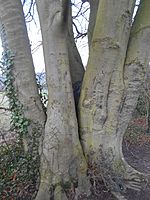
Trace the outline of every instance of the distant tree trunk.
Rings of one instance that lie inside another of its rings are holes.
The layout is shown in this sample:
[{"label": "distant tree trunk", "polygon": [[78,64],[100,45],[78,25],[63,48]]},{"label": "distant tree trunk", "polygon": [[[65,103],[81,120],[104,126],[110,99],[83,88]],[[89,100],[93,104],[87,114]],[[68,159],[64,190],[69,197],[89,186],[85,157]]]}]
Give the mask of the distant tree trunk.
[{"label": "distant tree trunk", "polygon": [[75,43],[73,31],[72,18],[72,14],[71,5],[69,8],[68,19],[67,24],[68,22],[68,33],[67,37],[68,51],[69,61],[71,77],[72,83],[73,85],[77,83],[78,82],[82,82],[85,70],[84,69],[84,68],[80,55],[78,51]]}]

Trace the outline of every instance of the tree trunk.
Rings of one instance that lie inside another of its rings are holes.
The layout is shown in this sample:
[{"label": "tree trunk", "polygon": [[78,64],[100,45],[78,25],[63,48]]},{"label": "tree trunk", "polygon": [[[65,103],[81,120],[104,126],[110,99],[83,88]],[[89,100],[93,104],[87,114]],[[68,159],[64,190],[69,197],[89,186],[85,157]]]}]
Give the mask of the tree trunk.
[{"label": "tree trunk", "polygon": [[[22,5],[20,0],[4,0],[6,1],[1,0],[0,3],[1,4],[0,11],[0,19],[3,26],[2,35],[1,33],[2,39],[3,47],[5,51],[9,50],[14,56],[13,61],[13,65],[11,71],[12,75],[14,79],[13,84],[15,94],[10,94],[16,96],[16,99],[18,102],[22,113],[25,118],[30,121],[30,125],[28,127],[28,131],[27,135],[23,135],[24,139],[23,138],[25,150],[27,151],[34,146],[37,151],[39,144],[39,135],[42,134],[45,122],[45,113],[44,113],[38,92],[36,81],[34,68],[33,63],[27,31],[24,17]],[[12,100],[11,97],[10,95],[10,100]]]},{"label": "tree trunk", "polygon": [[71,7],[69,8],[68,23],[68,36],[67,34],[68,51],[69,61],[70,69],[72,84],[74,85],[78,82],[82,82],[84,74],[84,67],[79,53],[76,46],[74,38],[72,23],[72,14]]},{"label": "tree trunk", "polygon": [[[121,0],[116,3],[111,0],[105,0],[95,1],[98,6],[97,12],[93,6],[95,13],[91,13],[89,31],[90,54],[87,69],[84,76],[79,105],[78,110],[78,120],[76,114],[72,88],[72,83],[82,80],[84,70],[79,56],[76,47],[74,48],[72,27],[68,9],[69,0],[36,0],[37,4],[41,27],[43,40],[44,55],[46,67],[46,74],[49,98],[47,110],[47,120],[45,125],[45,117],[38,93],[30,48],[21,2],[17,0],[0,0],[1,5],[0,10],[0,19],[6,31],[6,38],[8,47],[14,55],[12,72],[15,79],[13,83],[17,97],[23,108],[23,113],[26,118],[31,120],[28,129],[28,141],[36,133],[43,133],[40,167],[40,172],[41,178],[36,200],[68,200],[90,199],[90,185],[87,170],[93,187],[96,187],[102,179],[113,194],[120,200],[125,200],[128,188],[135,190],[141,190],[149,180],[150,176],[140,173],[127,164],[122,153],[122,144],[123,136],[126,130],[139,96],[140,90],[145,78],[149,64],[150,56],[150,23],[149,18],[150,0],[142,0],[139,9],[133,24],[132,19],[135,2],[135,0]],[[3,42],[4,45],[7,50],[7,43]],[[97,20],[92,22],[92,18]],[[109,15],[106,14],[109,9]],[[91,1],[91,5],[95,6]]]},{"label": "tree trunk", "polygon": [[[80,112],[80,123],[81,135],[83,142],[82,141],[86,155],[90,150],[90,148],[97,148],[99,145],[99,140],[94,139],[92,132],[93,128],[99,130],[103,129],[103,125],[108,121],[108,104],[106,103],[108,100],[108,95],[110,88],[110,84],[114,83],[113,84],[116,88],[112,94],[115,93],[116,97],[113,99],[118,103],[113,106],[114,112],[112,113],[118,115],[118,105],[121,100],[122,95],[124,87],[123,76],[123,70],[129,37],[131,25],[131,22],[134,4],[135,1],[129,1],[123,0],[119,3],[114,5],[113,2],[109,3],[108,1],[100,1],[100,2],[97,14],[97,18],[95,26],[94,33],[90,49],[90,55],[86,72],[83,80],[83,84],[82,88],[79,108]],[[116,123],[112,123],[111,120],[115,120],[113,116],[109,116],[110,125],[114,124],[114,128]],[[105,15],[106,9],[111,10],[109,17]],[[96,141],[98,143],[96,146]],[[102,25],[105,24],[105,26]]]},{"label": "tree trunk", "polygon": [[[98,179],[102,173],[103,179],[110,189],[119,199],[125,199],[125,194],[121,196],[121,193],[125,193],[127,188],[131,188],[136,190],[140,190],[144,180],[146,180],[144,175],[131,168],[124,160],[122,152],[122,139],[137,102],[141,85],[144,81],[147,67],[149,63],[149,34],[148,9],[150,9],[150,4],[148,0],[143,1],[140,7],[131,31],[130,40],[129,38],[133,9],[135,1],[131,1],[122,0],[115,4],[111,1],[101,0],[99,5],[95,27],[91,44],[89,61],[83,82],[79,107],[81,139],[85,154],[89,159],[89,164],[94,166]],[[105,16],[108,9],[110,11],[109,16]],[[98,181],[93,178],[95,182]]]},{"label": "tree trunk", "polygon": [[54,199],[56,200],[75,199],[84,193],[88,195],[89,185],[86,175],[87,166],[84,158],[79,140],[78,129],[73,97],[72,86],[68,54],[67,37],[67,22],[63,20],[64,18],[63,14],[67,13],[67,10],[63,10],[65,6],[63,2],[52,0],[44,0],[42,1],[37,1],[38,10],[42,32],[44,53],[46,68],[47,81],[49,98],[47,110],[47,120],[45,128],[45,133],[43,143],[43,151],[41,161],[41,183],[36,200],[45,200]]},{"label": "tree trunk", "polygon": [[90,6],[90,15],[89,19],[88,34],[88,44],[90,49],[90,46],[93,35],[93,33],[95,25],[97,13],[99,2],[100,4],[100,0],[96,0],[92,1],[94,0],[89,0]]}]

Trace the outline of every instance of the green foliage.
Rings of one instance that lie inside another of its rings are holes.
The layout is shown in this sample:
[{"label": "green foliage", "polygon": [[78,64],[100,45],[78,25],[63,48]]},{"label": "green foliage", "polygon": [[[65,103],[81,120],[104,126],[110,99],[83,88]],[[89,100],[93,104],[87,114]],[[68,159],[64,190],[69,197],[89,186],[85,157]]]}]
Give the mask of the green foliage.
[{"label": "green foliage", "polygon": [[36,190],[37,176],[38,172],[37,163],[39,163],[38,158],[34,160],[32,158],[29,154],[25,154],[23,150],[22,145],[19,140],[15,143],[16,144],[1,146],[0,149],[1,154],[0,157],[0,199],[8,199],[6,200],[13,199],[32,199],[33,194]]},{"label": "green foliage", "polygon": [[137,104],[136,109],[139,113],[141,116],[146,116],[147,114],[147,105],[148,107],[147,102],[147,97],[144,93],[139,96]]},{"label": "green foliage", "polygon": [[[17,93],[14,86],[15,80],[13,74],[14,60],[14,56],[10,50],[8,50],[3,52],[3,57],[1,63],[3,70],[3,75],[6,81],[4,82],[6,94],[9,100],[9,106],[11,113],[11,129],[18,133],[17,140],[14,144],[8,144],[6,143],[2,146],[0,146],[0,199],[31,199],[33,198],[33,194],[36,190],[36,186],[38,181],[39,173],[39,158],[38,151],[40,132],[41,130],[38,124],[32,127],[33,123],[27,119],[24,115],[23,106],[18,99]],[[23,141],[25,137],[28,142],[28,150],[29,151],[25,152],[24,147],[24,143]],[[28,133],[28,129],[29,125],[32,130],[32,134],[30,136]]]},{"label": "green foliage", "polygon": [[13,67],[14,63],[13,62],[14,56],[10,50],[8,50],[3,52],[3,55],[1,63],[3,67],[3,74],[5,78],[5,82],[4,82],[6,94],[9,100],[9,105],[11,112],[11,122],[12,128],[16,130],[22,135],[27,134],[27,129],[29,125],[29,121],[28,119],[24,117],[23,111],[23,107],[21,103],[19,101],[17,97],[17,94],[13,85],[15,80],[13,76]]}]

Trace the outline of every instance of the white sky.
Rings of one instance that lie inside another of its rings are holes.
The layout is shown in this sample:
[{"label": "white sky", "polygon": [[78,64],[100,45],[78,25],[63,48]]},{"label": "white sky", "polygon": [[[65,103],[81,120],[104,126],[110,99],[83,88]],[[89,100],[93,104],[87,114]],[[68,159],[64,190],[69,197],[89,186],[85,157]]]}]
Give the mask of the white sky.
[{"label": "white sky", "polygon": [[[32,22],[27,23],[28,34],[31,46],[32,55],[35,68],[35,69],[36,72],[40,72],[44,70],[45,67],[43,53],[43,49],[41,44],[42,42],[41,32],[40,29],[39,20],[36,8],[35,6],[34,11],[34,20],[30,21]],[[29,6],[30,5],[26,4],[24,6],[24,11],[25,13],[28,12],[28,8]]]},{"label": "white sky", "polygon": [[29,23],[31,24],[27,24],[27,26],[29,38],[31,45],[32,56],[33,58],[35,69],[36,72],[40,72],[44,70],[45,67],[43,53],[43,49],[41,44],[42,40],[41,33],[39,25],[39,23],[35,24],[34,22]]}]

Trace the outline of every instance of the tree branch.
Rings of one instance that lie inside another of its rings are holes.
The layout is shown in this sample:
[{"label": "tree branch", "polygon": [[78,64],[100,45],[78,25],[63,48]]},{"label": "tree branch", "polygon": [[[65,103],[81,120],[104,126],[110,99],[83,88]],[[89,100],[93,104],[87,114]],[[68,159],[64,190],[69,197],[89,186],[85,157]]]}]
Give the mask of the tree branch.
[{"label": "tree branch", "polygon": [[11,111],[10,108],[2,107],[0,105],[0,110],[9,111]]}]

